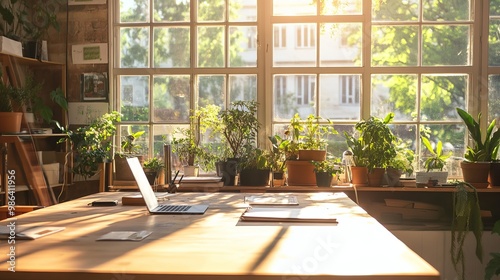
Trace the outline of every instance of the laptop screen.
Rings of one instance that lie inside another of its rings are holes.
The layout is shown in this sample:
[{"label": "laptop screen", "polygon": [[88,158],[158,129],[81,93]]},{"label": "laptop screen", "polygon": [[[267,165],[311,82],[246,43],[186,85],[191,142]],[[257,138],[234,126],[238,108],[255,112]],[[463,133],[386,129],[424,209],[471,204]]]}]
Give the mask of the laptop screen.
[{"label": "laptop screen", "polygon": [[128,164],[133,174],[139,189],[149,210],[150,211],[158,206],[158,202],[154,192],[150,185],[145,173],[137,157],[132,157],[127,159]]}]

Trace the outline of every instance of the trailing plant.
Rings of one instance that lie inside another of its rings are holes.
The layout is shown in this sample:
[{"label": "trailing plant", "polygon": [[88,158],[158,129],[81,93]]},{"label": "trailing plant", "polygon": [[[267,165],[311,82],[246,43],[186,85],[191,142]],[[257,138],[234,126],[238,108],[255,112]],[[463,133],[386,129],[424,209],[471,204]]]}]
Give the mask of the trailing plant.
[{"label": "trailing plant", "polygon": [[451,258],[455,270],[459,275],[461,279],[465,279],[465,263],[463,247],[464,245],[465,239],[469,231],[472,231],[475,237],[476,245],[475,255],[482,263],[482,257],[483,253],[481,240],[483,227],[480,210],[478,195],[475,187],[466,182],[456,182],[455,191],[453,194],[453,207],[451,227]]},{"label": "trailing plant", "polygon": [[436,144],[435,150],[432,146],[428,138],[424,136],[420,136],[423,144],[429,152],[432,155],[426,159],[424,163],[424,166],[427,172],[434,170],[442,171],[446,164],[446,160],[452,155],[451,151],[445,154],[443,152],[443,146],[442,141],[439,140]]},{"label": "trailing plant", "polygon": [[60,143],[69,142],[71,147],[70,152],[75,153],[72,172],[82,176],[86,179],[93,176],[99,172],[99,164],[111,159],[112,139],[116,132],[116,123],[120,122],[121,118],[121,114],[114,111],[105,114],[95,119],[88,125],[79,127],[74,130],[63,127],[58,124],[59,128],[66,136],[57,142]]},{"label": "trailing plant", "polygon": [[[490,253],[491,258],[487,264],[485,268],[485,275],[484,280],[490,280],[495,274],[496,276],[500,275],[500,252],[494,252]],[[500,220],[497,220],[495,223],[491,232],[492,234],[496,234],[500,236]]]},{"label": "trailing plant", "polygon": [[496,122],[495,118],[491,121],[487,128],[485,135],[484,136],[481,130],[481,113],[478,114],[477,121],[467,112],[463,109],[457,108],[458,113],[467,127],[471,138],[473,142],[472,145],[468,145],[464,156],[467,161],[472,162],[490,162],[488,161],[496,160],[500,143],[500,130],[493,131],[495,128]]}]

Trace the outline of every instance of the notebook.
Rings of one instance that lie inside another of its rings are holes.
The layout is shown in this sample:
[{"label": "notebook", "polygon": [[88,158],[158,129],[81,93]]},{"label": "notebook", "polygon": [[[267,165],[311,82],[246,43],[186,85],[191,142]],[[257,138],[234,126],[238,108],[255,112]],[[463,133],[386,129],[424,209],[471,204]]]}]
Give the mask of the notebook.
[{"label": "notebook", "polygon": [[133,174],[137,184],[140,192],[144,199],[146,206],[148,210],[151,214],[204,214],[208,207],[208,205],[183,205],[163,204],[159,204],[157,200],[156,196],[149,182],[139,161],[136,157],[127,158],[128,164]]}]

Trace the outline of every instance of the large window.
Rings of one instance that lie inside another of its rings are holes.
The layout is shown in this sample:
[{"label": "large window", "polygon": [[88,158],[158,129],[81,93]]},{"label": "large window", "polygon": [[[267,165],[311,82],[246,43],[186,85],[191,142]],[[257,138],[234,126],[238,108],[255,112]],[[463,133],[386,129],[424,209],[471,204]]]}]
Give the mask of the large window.
[{"label": "large window", "polygon": [[[488,1],[460,0],[410,0],[205,0],[123,0],[116,1],[114,62],[113,77],[115,82],[116,106],[124,115],[121,134],[140,129],[148,130],[142,145],[151,154],[158,154],[176,126],[189,124],[189,110],[212,103],[224,107],[234,100],[257,100],[265,113],[259,114],[263,133],[281,133],[291,117],[298,112],[304,119],[310,113],[334,120],[339,131],[350,131],[357,121],[372,115],[382,117],[391,111],[397,115],[392,129],[420,155],[419,135],[424,133],[434,142],[441,140],[457,158],[462,156],[465,148],[466,131],[456,112],[456,107],[465,108],[475,114],[481,111],[491,119],[499,117],[500,107],[495,101],[499,91],[498,35],[500,0],[491,0],[488,17],[481,14]],[[330,140],[329,151],[338,156],[347,148],[341,134]],[[460,175],[454,159],[448,164],[452,176]],[[479,39],[482,34],[489,37],[489,45],[481,45]],[[486,79],[477,73],[489,73]],[[483,61],[489,61],[489,67],[482,65]],[[481,58],[489,52],[488,60]]]}]

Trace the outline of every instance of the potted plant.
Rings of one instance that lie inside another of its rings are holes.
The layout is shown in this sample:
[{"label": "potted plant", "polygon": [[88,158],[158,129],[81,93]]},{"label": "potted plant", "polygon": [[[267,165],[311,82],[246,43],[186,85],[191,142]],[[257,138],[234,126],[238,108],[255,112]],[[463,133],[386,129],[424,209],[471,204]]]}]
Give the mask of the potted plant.
[{"label": "potted plant", "polygon": [[464,156],[465,160],[461,162],[462,173],[464,181],[470,183],[476,187],[485,188],[489,186],[488,179],[490,171],[490,165],[493,160],[497,159],[497,157],[500,141],[500,130],[492,131],[495,129],[496,121],[494,118],[487,127],[485,134],[482,133],[480,124],[481,120],[481,113],[478,114],[477,121],[467,112],[463,109],[457,108],[457,112],[465,124],[468,130],[471,143],[467,148]]},{"label": "potted plant", "polygon": [[285,177],[285,167],[286,159],[284,147],[284,140],[278,135],[275,135],[267,137],[271,143],[271,148],[269,154],[269,166],[272,172],[273,186],[280,186],[284,185]]},{"label": "potted plant", "polygon": [[142,165],[144,161],[144,156],[140,152],[141,145],[137,144],[136,141],[146,132],[141,130],[139,131],[133,132],[130,125],[128,127],[128,135],[122,136],[121,145],[121,152],[117,153],[114,158],[114,164],[115,174],[114,179],[118,181],[135,181],[133,174],[127,162],[126,158],[131,157],[138,157],[138,158]]},{"label": "potted plant", "polygon": [[337,177],[342,171],[340,160],[337,158],[329,157],[322,161],[318,161],[312,160],[311,162],[314,167],[314,171],[316,179],[316,185],[319,187],[331,187],[333,179]]},{"label": "potted plant", "polygon": [[143,164],[143,168],[146,175],[150,184],[150,185],[154,186],[155,191],[156,191],[156,187],[159,183],[159,179],[161,176],[164,170],[165,166],[163,159],[156,157],[152,157],[152,158],[145,160]]},{"label": "potted plant", "polygon": [[3,122],[0,122],[0,133],[17,133],[21,131],[21,125],[23,114],[19,105],[19,96],[17,93],[17,89],[10,85],[6,85],[0,82],[0,118]]},{"label": "potted plant", "polygon": [[265,186],[269,185],[270,173],[270,169],[268,163],[269,158],[269,154],[265,150],[251,146],[245,146],[245,152],[239,160],[238,164],[239,174],[239,180],[240,186]]},{"label": "potted plant", "polygon": [[305,120],[301,119],[297,112],[292,118],[285,134],[288,138],[282,144],[286,154],[286,166],[288,173],[288,185],[316,185],[315,175],[313,171],[314,167],[310,160],[321,161],[326,159],[326,147],[328,136],[338,133],[329,119],[325,120],[321,117],[310,114]]},{"label": "potted plant", "polygon": [[390,186],[400,186],[401,184],[400,179],[403,174],[410,176],[413,174],[414,168],[414,154],[413,150],[409,149],[406,144],[401,138],[397,138],[395,146],[396,146],[396,155],[390,162],[386,170],[387,180],[387,184]]},{"label": "potted plant", "polygon": [[88,125],[82,126],[74,130],[68,129],[59,125],[59,128],[66,136],[58,141],[60,143],[69,142],[71,147],[70,153],[74,153],[74,159],[72,172],[77,175],[81,175],[85,180],[100,172],[100,164],[105,162],[111,160],[112,139],[116,132],[116,123],[120,122],[121,118],[121,114],[114,111],[105,114],[94,120]]},{"label": "potted plant", "polygon": [[[357,137],[344,132],[347,145],[352,152],[355,166],[351,167],[353,183],[359,185],[381,186],[385,170],[390,164],[392,160],[396,155],[396,148],[395,144],[397,139],[388,126],[394,118],[394,113],[389,113],[382,119],[373,116],[368,119],[359,121],[355,126]],[[358,173],[361,177],[358,179]]]},{"label": "potted plant", "polygon": [[[491,280],[494,275],[496,275],[496,276],[500,275],[500,252],[494,252],[490,253],[491,258],[488,262],[485,268],[485,280]],[[500,236],[500,220],[497,220],[494,224],[493,228],[491,232],[492,234],[496,234]]]},{"label": "potted plant", "polygon": [[434,149],[428,138],[424,136],[421,136],[422,143],[426,148],[430,155],[424,162],[425,172],[416,172],[416,184],[422,184],[431,185],[433,186],[437,184],[446,184],[448,176],[448,172],[443,170],[446,164],[447,159],[452,155],[451,151],[443,154],[443,146],[442,141],[438,140]]},{"label": "potted plant", "polygon": [[41,40],[46,38],[48,31],[52,28],[59,32],[60,26],[57,20],[57,15],[58,7],[66,2],[62,0],[51,0],[47,1],[35,0],[7,0],[0,7],[0,14],[5,24],[0,25],[0,35],[19,41],[23,44],[23,56],[41,59]]},{"label": "potted plant", "polygon": [[257,113],[258,103],[255,101],[234,101],[227,109],[220,112],[220,117],[222,124],[221,132],[229,148],[230,156],[221,164],[222,166],[223,180],[225,185],[234,185],[234,181],[238,168],[238,160],[244,156],[248,146],[256,146],[255,143],[260,124],[257,118]]}]

